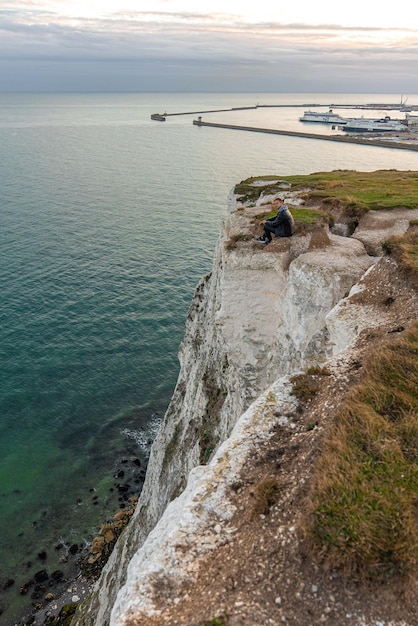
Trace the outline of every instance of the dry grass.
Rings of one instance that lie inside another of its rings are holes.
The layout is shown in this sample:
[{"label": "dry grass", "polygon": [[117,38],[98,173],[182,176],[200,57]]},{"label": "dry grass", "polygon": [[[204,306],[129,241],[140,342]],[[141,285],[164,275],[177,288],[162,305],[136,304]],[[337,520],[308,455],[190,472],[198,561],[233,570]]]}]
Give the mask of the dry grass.
[{"label": "dry grass", "polygon": [[254,234],[250,233],[238,233],[233,235],[232,235],[226,240],[225,245],[225,249],[228,250],[232,250],[237,248],[237,244],[240,242],[245,242],[250,241],[254,238]]},{"label": "dry grass", "polygon": [[292,376],[290,379],[292,386],[291,394],[295,396],[300,402],[305,403],[312,399],[319,391],[322,385],[320,377],[329,375],[330,373],[326,367],[314,366],[306,369],[303,373]]},{"label": "dry grass", "polygon": [[387,242],[384,246],[387,252],[394,255],[400,265],[412,278],[418,287],[418,226],[413,223],[412,228],[407,234],[400,237],[394,237]]},{"label": "dry grass", "polygon": [[320,554],[331,568],[340,568],[352,575],[373,579],[386,579],[394,574],[418,572],[418,322],[402,338],[394,341],[375,354],[366,365],[363,380],[353,391],[336,421],[333,431],[328,439],[316,470],[310,508],[310,519],[307,530],[314,551]]},{"label": "dry grass", "polygon": [[276,503],[278,499],[280,486],[276,478],[265,476],[255,486],[253,492],[254,503],[253,506],[253,515],[267,515],[269,512],[271,507]]}]

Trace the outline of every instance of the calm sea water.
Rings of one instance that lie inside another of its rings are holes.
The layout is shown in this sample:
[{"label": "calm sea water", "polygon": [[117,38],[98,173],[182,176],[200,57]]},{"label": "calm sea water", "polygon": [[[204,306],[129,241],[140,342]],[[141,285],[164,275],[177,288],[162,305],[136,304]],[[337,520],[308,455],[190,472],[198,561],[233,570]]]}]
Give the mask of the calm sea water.
[{"label": "calm sea water", "polygon": [[[225,212],[228,193],[235,183],[251,175],[304,173],[336,169],[418,169],[418,155],[402,151],[198,127],[192,126],[193,115],[169,117],[165,123],[150,121],[150,113],[206,110],[260,104],[399,102],[399,96],[364,95],[182,94],[0,95],[0,321],[0,545],[2,564],[0,579],[0,624],[10,626],[22,607],[38,600],[18,591],[38,570],[70,567],[61,561],[71,543],[81,544],[96,534],[99,526],[123,504],[114,476],[122,471],[139,490],[142,478],[137,465],[145,466],[147,450],[173,390],[178,372],[177,351],[193,290],[199,278],[210,270],[213,251]],[[306,130],[307,126],[297,121],[303,110],[287,107],[202,115],[209,121]],[[409,97],[409,103],[418,104],[418,97]],[[329,127],[321,126],[320,132],[333,132]]]}]

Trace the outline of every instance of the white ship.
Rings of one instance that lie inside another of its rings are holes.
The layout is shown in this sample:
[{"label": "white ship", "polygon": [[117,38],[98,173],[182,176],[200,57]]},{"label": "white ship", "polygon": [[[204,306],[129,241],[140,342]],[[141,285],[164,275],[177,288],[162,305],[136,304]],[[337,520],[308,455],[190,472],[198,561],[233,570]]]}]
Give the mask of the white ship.
[{"label": "white ship", "polygon": [[335,113],[331,109],[327,112],[305,111],[303,116],[298,120],[304,122],[315,122],[328,123],[342,125],[346,123],[346,120],[339,115]]},{"label": "white ship", "polygon": [[407,130],[407,121],[403,122],[400,120],[393,120],[388,116],[383,117],[385,118],[379,119],[357,118],[348,119],[344,127],[344,132],[378,132],[403,131]]}]

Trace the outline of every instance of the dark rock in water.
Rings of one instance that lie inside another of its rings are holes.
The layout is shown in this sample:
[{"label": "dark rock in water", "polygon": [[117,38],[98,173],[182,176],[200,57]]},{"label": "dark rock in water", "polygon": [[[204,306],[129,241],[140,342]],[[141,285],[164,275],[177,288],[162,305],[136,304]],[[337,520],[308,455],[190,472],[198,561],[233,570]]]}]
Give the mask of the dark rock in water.
[{"label": "dark rock in water", "polygon": [[41,570],[37,572],[36,572],[34,576],[34,579],[36,583],[41,583],[47,580],[48,580],[49,576],[46,570]]},{"label": "dark rock in water", "polygon": [[59,550],[63,548],[63,544],[61,543],[60,543],[55,546],[55,550]]},{"label": "dark rock in water", "polygon": [[46,551],[42,550],[44,551],[40,551],[37,556],[38,556],[38,559],[42,561],[46,560],[47,556],[47,555]]},{"label": "dark rock in water", "polygon": [[32,580],[28,580],[28,582],[23,584],[19,590],[19,592],[21,596],[25,596],[28,592],[30,586],[31,588],[34,583],[34,581]]},{"label": "dark rock in water", "polygon": [[78,551],[78,545],[76,544],[72,544],[69,549],[69,553],[73,555],[75,555]]},{"label": "dark rock in water", "polygon": [[123,478],[125,476],[125,472],[123,470],[119,470],[115,475],[115,478]]},{"label": "dark rock in water", "polygon": [[24,617],[22,621],[22,624],[26,626],[28,625],[28,626],[35,623],[35,619],[36,619],[34,615],[32,615],[30,616]]},{"label": "dark rock in water", "polygon": [[123,484],[125,485],[118,485],[117,487],[119,492],[124,493],[128,492],[129,488],[129,485],[127,484]]},{"label": "dark rock in water", "polygon": [[26,564],[26,566],[28,569],[32,567],[33,564],[32,561],[28,561]]},{"label": "dark rock in water", "polygon": [[64,574],[65,573],[61,570],[56,570],[51,573],[51,578],[55,580],[59,580],[63,578]]},{"label": "dark rock in water", "polygon": [[5,590],[13,586],[15,582],[14,579],[8,579],[4,585],[3,586],[3,590]]},{"label": "dark rock in water", "polygon": [[133,462],[136,466],[141,467],[141,463],[140,459],[136,458],[133,461]]}]

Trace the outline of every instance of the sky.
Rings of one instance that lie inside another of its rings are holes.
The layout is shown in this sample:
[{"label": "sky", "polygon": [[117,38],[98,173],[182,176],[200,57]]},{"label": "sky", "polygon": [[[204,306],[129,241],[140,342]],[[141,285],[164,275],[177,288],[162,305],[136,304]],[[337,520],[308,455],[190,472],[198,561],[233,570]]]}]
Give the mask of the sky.
[{"label": "sky", "polygon": [[410,0],[397,5],[364,0],[353,0],[343,3],[331,0],[152,0],[0,0],[0,91],[127,92],[379,93],[418,94],[418,2]]}]

